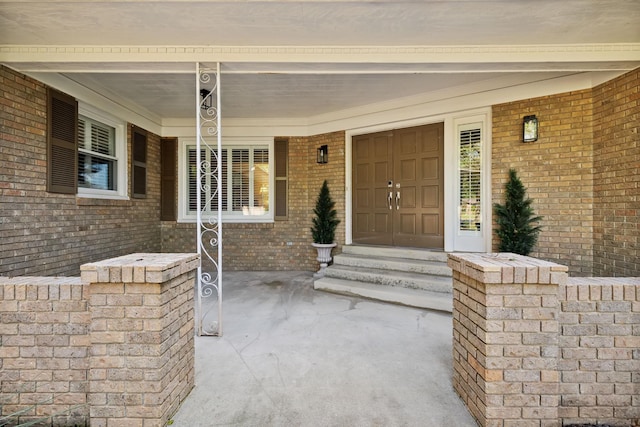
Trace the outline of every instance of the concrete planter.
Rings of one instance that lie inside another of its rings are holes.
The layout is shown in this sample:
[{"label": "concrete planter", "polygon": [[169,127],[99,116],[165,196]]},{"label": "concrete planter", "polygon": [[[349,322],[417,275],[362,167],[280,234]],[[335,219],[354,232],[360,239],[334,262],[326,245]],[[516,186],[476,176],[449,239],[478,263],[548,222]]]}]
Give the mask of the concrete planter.
[{"label": "concrete planter", "polygon": [[338,245],[335,242],[330,244],[312,243],[312,246],[316,248],[318,255],[316,259],[320,264],[320,270],[314,276],[320,277],[324,277],[324,272],[329,263],[332,259],[331,252],[334,247]]}]

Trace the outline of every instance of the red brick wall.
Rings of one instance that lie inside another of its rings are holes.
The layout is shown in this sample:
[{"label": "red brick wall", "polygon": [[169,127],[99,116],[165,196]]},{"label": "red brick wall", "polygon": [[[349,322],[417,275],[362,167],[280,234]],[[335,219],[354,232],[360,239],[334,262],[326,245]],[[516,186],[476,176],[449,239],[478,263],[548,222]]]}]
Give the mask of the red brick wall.
[{"label": "red brick wall", "polygon": [[[493,198],[494,203],[504,203],[504,185],[508,177],[508,168],[514,168],[527,189],[527,195],[534,200],[533,207],[537,214],[543,216],[542,229],[538,243],[531,256],[558,262],[568,266],[572,275],[584,276],[592,274],[593,248],[593,158],[592,135],[592,102],[591,89],[507,103],[493,106],[492,178]],[[539,121],[539,140],[532,143],[522,143],[522,117],[535,113]],[[494,250],[497,250],[498,241],[494,234]]]},{"label": "red brick wall", "polygon": [[605,276],[640,276],[640,68],[594,88],[594,144],[595,158],[594,197],[594,274]]},{"label": "red brick wall", "polygon": [[159,136],[148,134],[148,194],[146,199],[117,200],[93,199],[46,192],[46,85],[4,67],[0,67],[0,237],[0,275],[10,276],[29,275],[78,275],[80,264],[134,252],[149,252],[160,251],[159,192],[160,181]]}]

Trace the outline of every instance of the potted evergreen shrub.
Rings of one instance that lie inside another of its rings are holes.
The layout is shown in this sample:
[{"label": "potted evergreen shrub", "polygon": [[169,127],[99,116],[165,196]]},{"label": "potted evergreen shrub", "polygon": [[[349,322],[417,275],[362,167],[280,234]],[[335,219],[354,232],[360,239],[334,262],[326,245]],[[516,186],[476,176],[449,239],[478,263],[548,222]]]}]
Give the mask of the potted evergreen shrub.
[{"label": "potted evergreen shrub", "polygon": [[337,218],[337,212],[334,208],[335,204],[331,197],[327,181],[325,179],[316,200],[314,211],[313,225],[311,229],[313,240],[312,244],[317,250],[318,255],[317,259],[320,264],[320,269],[317,275],[324,276],[324,270],[332,259],[331,252],[332,248],[336,246],[335,237],[335,230],[340,222]]},{"label": "potted evergreen shrub", "polygon": [[500,240],[499,251],[504,252],[509,252],[524,255],[529,255],[536,243],[541,228],[537,223],[542,220],[542,216],[536,216],[531,206],[532,200],[526,197],[526,191],[524,186],[514,169],[509,169],[509,179],[505,186],[506,192],[504,205],[498,204],[494,204],[494,209],[497,219],[498,228],[496,232]]}]

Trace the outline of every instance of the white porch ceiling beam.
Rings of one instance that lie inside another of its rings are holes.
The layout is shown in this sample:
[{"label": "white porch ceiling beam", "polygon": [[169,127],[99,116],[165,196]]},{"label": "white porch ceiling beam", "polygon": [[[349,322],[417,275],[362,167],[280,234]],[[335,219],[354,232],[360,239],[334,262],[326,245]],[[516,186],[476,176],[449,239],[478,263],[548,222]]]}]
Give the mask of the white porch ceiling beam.
[{"label": "white porch ceiling beam", "polygon": [[[200,62],[245,63],[351,64],[353,69],[331,70],[332,74],[338,71],[360,73],[366,72],[368,67],[374,72],[399,72],[399,70],[386,70],[379,64],[429,64],[413,72],[546,71],[581,71],[628,70],[640,65],[640,43],[616,43],[610,44],[524,45],[478,46],[387,46],[373,47],[351,46],[193,46],[29,46],[7,45],[0,46],[0,61],[21,70],[61,72],[79,71],[122,72],[190,72],[191,63]],[[274,67],[273,72],[287,72],[285,67]],[[252,71],[246,66],[244,73]],[[270,72],[262,68],[261,72]]]}]

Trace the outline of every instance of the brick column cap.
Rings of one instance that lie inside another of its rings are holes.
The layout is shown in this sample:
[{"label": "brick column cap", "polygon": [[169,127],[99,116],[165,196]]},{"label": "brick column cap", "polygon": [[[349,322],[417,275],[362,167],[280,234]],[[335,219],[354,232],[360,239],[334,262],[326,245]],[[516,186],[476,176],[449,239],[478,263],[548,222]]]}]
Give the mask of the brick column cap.
[{"label": "brick column cap", "polygon": [[455,271],[485,283],[520,283],[549,284],[561,284],[566,283],[569,267],[559,264],[526,256],[510,253],[449,253],[448,265]]},{"label": "brick column cap", "polygon": [[134,253],[93,263],[88,263],[80,266],[82,283],[163,283],[189,271],[196,269],[199,264],[199,255],[194,253]]}]

